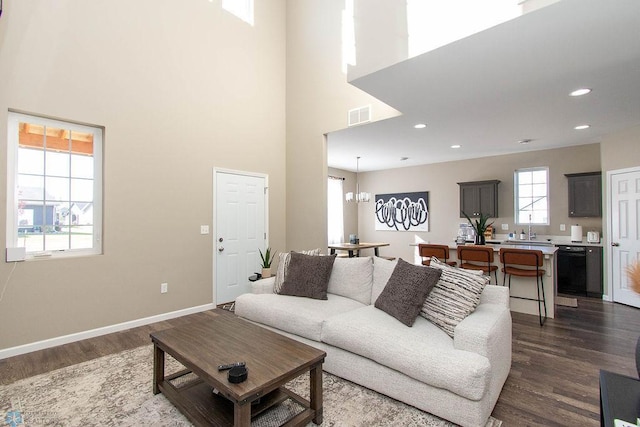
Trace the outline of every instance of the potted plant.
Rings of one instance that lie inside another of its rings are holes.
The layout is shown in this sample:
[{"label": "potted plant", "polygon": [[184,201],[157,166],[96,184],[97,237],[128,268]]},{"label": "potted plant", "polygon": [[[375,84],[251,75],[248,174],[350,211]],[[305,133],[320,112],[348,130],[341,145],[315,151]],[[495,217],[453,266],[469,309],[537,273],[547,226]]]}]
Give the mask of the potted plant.
[{"label": "potted plant", "polygon": [[261,272],[262,278],[266,278],[271,277],[271,265],[274,258],[277,252],[272,253],[270,247],[267,247],[264,253],[259,249],[261,260],[262,274]]},{"label": "potted plant", "polygon": [[481,213],[479,219],[475,219],[475,224],[468,215],[463,211],[461,212],[466,218],[474,229],[476,233],[475,244],[480,245],[485,245],[485,238],[484,234],[487,228],[493,224],[493,222],[486,224],[491,215],[485,215]]}]

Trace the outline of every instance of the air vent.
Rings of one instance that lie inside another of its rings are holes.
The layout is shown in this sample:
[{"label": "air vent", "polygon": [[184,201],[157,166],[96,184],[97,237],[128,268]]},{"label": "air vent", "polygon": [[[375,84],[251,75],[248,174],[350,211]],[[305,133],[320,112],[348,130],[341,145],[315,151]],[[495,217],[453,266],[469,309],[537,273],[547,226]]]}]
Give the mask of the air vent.
[{"label": "air vent", "polygon": [[348,126],[352,126],[364,123],[371,122],[371,106],[367,105],[356,109],[349,110],[348,115]]}]

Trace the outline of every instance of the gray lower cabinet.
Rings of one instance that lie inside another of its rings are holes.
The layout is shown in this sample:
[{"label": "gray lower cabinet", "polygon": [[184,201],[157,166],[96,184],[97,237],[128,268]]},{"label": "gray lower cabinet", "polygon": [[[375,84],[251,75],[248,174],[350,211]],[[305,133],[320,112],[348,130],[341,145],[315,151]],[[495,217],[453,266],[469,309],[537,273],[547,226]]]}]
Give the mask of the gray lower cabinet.
[{"label": "gray lower cabinet", "polygon": [[568,217],[602,217],[602,177],[601,172],[590,172],[588,173],[566,174],[568,181],[568,202],[569,208]]},{"label": "gray lower cabinet", "polygon": [[481,213],[490,217],[498,217],[498,188],[499,180],[490,180],[486,181],[478,181],[457,183],[460,187],[460,218],[464,218],[463,212],[472,217],[479,217]]},{"label": "gray lower cabinet", "polygon": [[603,262],[603,247],[586,247],[586,288],[587,296],[601,298],[603,293],[603,270],[602,266]]}]

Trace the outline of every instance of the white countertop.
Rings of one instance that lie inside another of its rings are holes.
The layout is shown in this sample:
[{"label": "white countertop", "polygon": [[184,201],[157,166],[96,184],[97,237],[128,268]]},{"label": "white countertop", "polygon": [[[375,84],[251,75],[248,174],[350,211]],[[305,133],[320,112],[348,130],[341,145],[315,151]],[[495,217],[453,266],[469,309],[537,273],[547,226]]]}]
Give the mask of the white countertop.
[{"label": "white countertop", "polygon": [[[554,245],[529,245],[524,242],[516,244],[510,244],[490,243],[495,241],[491,241],[484,246],[493,248],[495,252],[499,252],[500,248],[514,248],[523,249],[540,250],[545,255],[553,255],[559,248]],[[455,242],[447,244],[451,250],[456,251],[458,246]],[[417,247],[419,243],[412,243],[409,245]],[[467,242],[466,245],[473,245],[473,242]]]},{"label": "white countertop", "polygon": [[[487,246],[493,247],[497,253],[501,247],[514,247],[524,249],[541,250],[546,255],[552,255],[558,250],[557,246],[573,246],[596,247],[603,247],[603,243],[588,243],[585,235],[582,242],[572,242],[569,236],[541,236],[535,239],[529,240],[523,240],[515,239],[509,240],[507,235],[498,234],[492,239],[487,241]],[[446,243],[451,249],[455,250],[458,245],[454,242]],[[417,246],[419,243],[413,243],[409,246]],[[467,244],[473,244],[473,242],[467,241]]]},{"label": "white countertop", "polygon": [[509,240],[507,235],[503,235],[497,234],[495,238],[490,241],[510,242],[514,242],[510,244],[521,244],[519,243],[525,244],[531,242],[542,244],[546,243],[553,245],[587,246],[596,246],[601,247],[604,245],[601,241],[597,243],[588,243],[585,235],[581,242],[572,242],[569,236],[540,236],[537,238],[530,240],[525,240],[515,239]]},{"label": "white countertop", "polygon": [[[539,250],[545,255],[552,255],[560,249],[554,245],[529,245],[524,242],[521,245],[520,243],[514,244],[503,244],[487,243],[486,246],[494,248],[494,252],[499,252],[500,248],[524,249],[535,250]],[[449,247],[455,250],[458,245],[454,244]]]},{"label": "white countertop", "polygon": [[518,238],[509,239],[507,234],[496,233],[492,239],[488,239],[486,243],[500,244],[507,242],[512,242],[520,244],[520,243],[525,244],[532,241],[535,244],[567,245],[580,246],[596,246],[603,247],[602,239],[596,243],[588,243],[585,235],[580,242],[572,242],[570,236],[566,235],[539,235],[533,239],[529,240],[521,240]]}]

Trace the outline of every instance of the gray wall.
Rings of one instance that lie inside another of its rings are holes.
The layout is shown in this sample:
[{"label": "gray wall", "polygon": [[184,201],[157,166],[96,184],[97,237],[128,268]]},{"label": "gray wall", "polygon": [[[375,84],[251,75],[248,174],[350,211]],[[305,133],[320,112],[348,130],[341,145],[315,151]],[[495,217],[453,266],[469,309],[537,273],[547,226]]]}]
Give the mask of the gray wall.
[{"label": "gray wall", "polygon": [[341,23],[344,0],[287,0],[287,101],[286,105],[287,129],[286,155],[287,185],[287,248],[293,250],[327,246],[327,231],[326,179],[327,173],[326,140],[325,135],[329,132],[347,127],[348,110],[370,104],[373,121],[395,116],[398,112],[358,89],[348,84],[341,65]]},{"label": "gray wall", "polygon": [[603,175],[604,179],[603,184],[603,190],[604,196],[603,200],[604,224],[605,259],[605,269],[604,280],[606,293],[610,287],[611,273],[608,267],[611,261],[609,254],[607,250],[611,242],[608,239],[609,232],[608,227],[609,222],[608,213],[607,196],[609,192],[608,182],[605,173],[618,170],[632,168],[640,169],[640,125],[632,128],[623,130],[619,132],[606,136],[601,144],[601,158]]},{"label": "gray wall", "polygon": [[[270,245],[276,248],[301,249],[326,246],[326,133],[347,127],[347,110],[371,103],[374,121],[390,117],[398,112],[348,84],[340,66],[340,23],[343,0],[272,0],[256,3],[256,27],[251,27],[220,9],[220,2],[94,0],[90,2],[56,2],[34,0],[4,3],[0,32],[0,153],[6,153],[6,112],[12,108],[105,126],[105,175],[104,256],[18,263],[0,305],[0,349],[213,302],[213,234],[200,236],[200,224],[212,224],[212,167],[219,167],[265,173],[270,177]],[[458,222],[458,181],[501,178],[500,223],[511,218],[509,179],[514,168],[547,163],[543,152],[505,160],[498,158],[431,166],[402,172],[403,180],[396,179],[397,171],[380,172],[367,183],[367,174],[360,175],[363,189],[372,192],[430,190],[433,209],[432,230],[424,240],[451,240]],[[640,164],[638,156],[639,129],[605,138],[600,146],[603,171]],[[600,169],[600,163],[590,151],[564,161],[551,178],[560,184],[565,173]],[[5,240],[6,164],[0,161],[0,239]],[[388,248],[389,255],[407,256],[409,238],[403,237]],[[370,213],[360,209],[360,228],[372,229]],[[0,262],[0,277],[8,278],[12,265]],[[169,294],[159,295],[159,283],[169,282]],[[388,235],[361,235],[361,239],[388,239]],[[552,195],[554,201],[566,199],[562,194]],[[554,231],[562,219],[552,219]]]},{"label": "gray wall", "polygon": [[[102,0],[63,2],[35,0],[5,2],[0,25],[0,155],[0,242],[6,239],[6,128],[8,108],[104,126],[104,255],[82,258],[41,260],[17,263],[0,306],[0,349],[206,304],[213,303],[213,226],[210,235],[200,235],[200,224],[213,225],[212,170],[217,167],[269,174],[270,190],[270,245],[277,248],[285,248],[285,83],[286,13],[284,0],[256,2],[254,28],[221,9],[220,2],[164,0]],[[0,275],[3,285],[13,265],[0,262]],[[169,282],[169,293],[160,295],[160,282]]]},{"label": "gray wall", "polygon": [[[392,244],[380,250],[382,255],[401,257],[407,260],[413,260],[415,248],[408,246],[420,240],[435,243],[451,243],[455,238],[459,223],[467,221],[459,216],[459,182],[497,179],[501,181],[499,185],[499,217],[494,219],[498,234],[509,233],[500,229],[500,224],[508,224],[511,231],[515,229],[514,221],[513,174],[516,169],[545,166],[549,168],[550,206],[550,226],[533,226],[533,231],[546,235],[570,235],[570,225],[578,223],[586,230],[602,231],[602,220],[598,218],[568,218],[568,191],[566,173],[600,171],[600,144],[590,144],[575,147],[519,153],[507,155],[366,173],[360,173],[360,185],[363,190],[376,194],[419,191],[429,191],[430,217],[430,232],[418,232],[375,231],[374,204],[360,204],[358,209],[360,237],[362,241],[384,241]],[[566,231],[560,232],[560,224],[566,224]],[[517,226],[518,232],[524,227]]]}]

